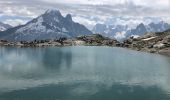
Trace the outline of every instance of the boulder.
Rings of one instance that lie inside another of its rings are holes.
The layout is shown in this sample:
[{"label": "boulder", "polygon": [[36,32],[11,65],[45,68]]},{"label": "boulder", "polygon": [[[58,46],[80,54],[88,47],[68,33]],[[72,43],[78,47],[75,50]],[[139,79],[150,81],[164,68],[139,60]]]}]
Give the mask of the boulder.
[{"label": "boulder", "polygon": [[170,41],[170,35],[167,36],[163,38],[163,43],[169,43]]},{"label": "boulder", "polygon": [[161,43],[158,43],[152,46],[155,48],[161,49],[165,47],[165,44]]}]

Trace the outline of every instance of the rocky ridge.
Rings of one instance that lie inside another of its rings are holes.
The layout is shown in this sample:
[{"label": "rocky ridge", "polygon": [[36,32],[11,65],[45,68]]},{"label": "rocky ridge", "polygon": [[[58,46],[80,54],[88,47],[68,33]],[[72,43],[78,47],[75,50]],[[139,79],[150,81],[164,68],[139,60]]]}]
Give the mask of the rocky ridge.
[{"label": "rocky ridge", "polygon": [[130,38],[124,41],[121,44],[122,47],[130,48],[138,51],[143,51],[153,53],[157,53],[161,54],[170,55],[170,30],[167,30],[163,32],[158,32],[148,33],[143,36],[135,38],[134,37],[130,37]]},{"label": "rocky ridge", "polygon": [[53,39],[41,40],[27,41],[23,41],[13,42],[5,40],[0,40],[0,46],[11,46],[28,47],[36,47],[53,46],[71,46],[76,45],[93,46],[115,46],[120,43],[117,40],[108,38],[103,36],[99,34],[93,34],[91,35],[85,35],[77,36],[76,38],[70,39],[65,38]]}]

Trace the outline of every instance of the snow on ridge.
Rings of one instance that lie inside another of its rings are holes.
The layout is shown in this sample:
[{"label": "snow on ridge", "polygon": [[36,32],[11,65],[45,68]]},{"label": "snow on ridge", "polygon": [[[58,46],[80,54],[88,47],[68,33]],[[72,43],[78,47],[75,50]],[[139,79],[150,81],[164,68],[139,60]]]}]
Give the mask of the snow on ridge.
[{"label": "snow on ridge", "polygon": [[24,31],[29,30],[31,31],[35,30],[41,32],[45,32],[46,31],[46,27],[42,25],[43,21],[44,21],[41,15],[37,20],[38,21],[34,23],[30,23],[22,28],[17,30],[16,32],[18,33],[22,33]]},{"label": "snow on ridge", "polygon": [[59,19],[55,17],[54,16],[54,21],[59,23]]},{"label": "snow on ridge", "polygon": [[6,28],[0,26],[0,31],[2,31],[6,30]]}]

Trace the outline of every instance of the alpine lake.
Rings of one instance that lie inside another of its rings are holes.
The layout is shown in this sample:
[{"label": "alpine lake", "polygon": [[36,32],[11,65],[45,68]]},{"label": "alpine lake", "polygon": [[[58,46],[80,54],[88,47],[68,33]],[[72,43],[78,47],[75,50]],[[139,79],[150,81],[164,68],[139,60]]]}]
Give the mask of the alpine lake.
[{"label": "alpine lake", "polygon": [[66,47],[38,47],[34,48],[30,47],[26,48],[12,47],[0,47],[0,100],[170,100],[170,57],[161,55],[141,52],[131,50],[122,48],[103,46],[68,46]]}]

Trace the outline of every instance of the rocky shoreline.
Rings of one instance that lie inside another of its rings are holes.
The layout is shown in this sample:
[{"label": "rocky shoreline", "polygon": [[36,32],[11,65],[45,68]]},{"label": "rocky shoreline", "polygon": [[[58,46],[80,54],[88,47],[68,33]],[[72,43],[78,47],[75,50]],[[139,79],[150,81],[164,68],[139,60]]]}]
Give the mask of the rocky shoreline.
[{"label": "rocky shoreline", "polygon": [[110,46],[126,48],[132,49],[138,51],[153,53],[156,53],[165,55],[170,56],[170,30],[168,30],[164,32],[154,33],[148,33],[145,35],[137,38],[131,37],[129,39],[125,40],[122,42],[116,41],[118,40],[108,38],[103,36],[99,34],[96,34],[79,36],[73,39],[59,38],[61,39],[51,40],[41,40],[29,41],[11,42],[4,40],[0,40],[0,46],[9,46],[26,47],[39,47],[56,46],[74,46],[78,45],[87,46]]},{"label": "rocky shoreline", "polygon": [[92,46],[116,46],[119,42],[117,40],[108,38],[98,34],[94,34],[90,35],[87,35],[79,36],[73,39],[69,39],[63,38],[52,40],[43,40],[27,41],[12,42],[5,40],[0,40],[0,45],[3,46],[11,46],[26,47],[39,47],[54,46],[72,46],[77,45]]},{"label": "rocky shoreline", "polygon": [[170,56],[170,30],[166,30],[168,31],[160,32],[152,33],[148,33],[145,35],[140,37],[134,38],[135,37],[130,37],[130,38],[124,41],[123,40],[122,47],[128,48],[139,51],[154,53],[162,54],[165,55]]}]

